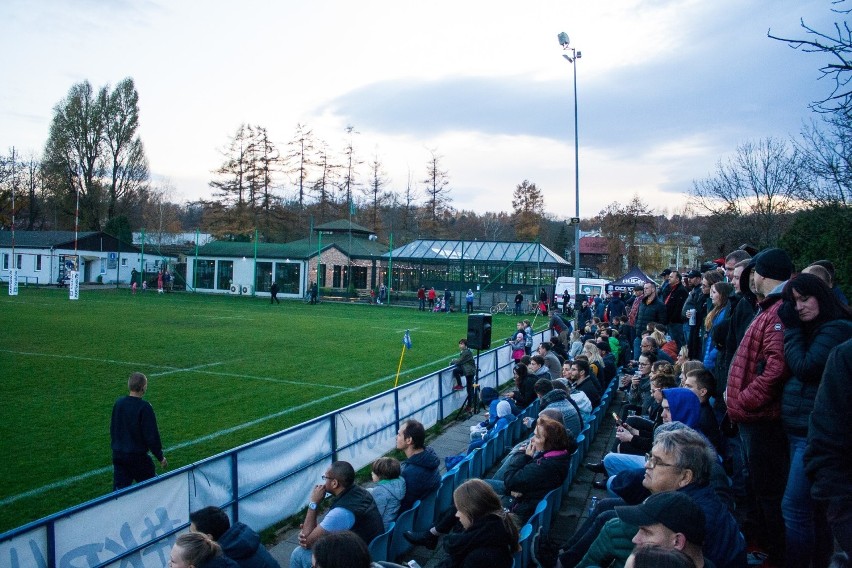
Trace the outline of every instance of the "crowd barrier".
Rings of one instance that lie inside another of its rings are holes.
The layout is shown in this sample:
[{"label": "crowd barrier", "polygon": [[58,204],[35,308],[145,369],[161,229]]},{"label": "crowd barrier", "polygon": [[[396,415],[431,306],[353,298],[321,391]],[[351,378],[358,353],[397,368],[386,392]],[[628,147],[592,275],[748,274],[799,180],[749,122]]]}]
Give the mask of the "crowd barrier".
[{"label": "crowd barrier", "polygon": [[[465,391],[453,391],[452,368],[447,368],[293,427],[176,470],[118,492],[112,493],[31,523],[0,535],[0,565],[12,568],[93,568],[109,567],[160,568],[168,564],[169,551],[177,535],[188,528],[190,512],[212,504],[226,509],[233,522],[240,521],[259,531],[303,510],[310,492],[333,461],[346,460],[358,470],[394,448],[399,425],[409,417],[420,421],[428,428],[451,415],[464,403]],[[512,378],[511,350],[505,345],[479,354],[479,385],[496,387]],[[549,332],[535,333],[534,344],[549,338]]]}]

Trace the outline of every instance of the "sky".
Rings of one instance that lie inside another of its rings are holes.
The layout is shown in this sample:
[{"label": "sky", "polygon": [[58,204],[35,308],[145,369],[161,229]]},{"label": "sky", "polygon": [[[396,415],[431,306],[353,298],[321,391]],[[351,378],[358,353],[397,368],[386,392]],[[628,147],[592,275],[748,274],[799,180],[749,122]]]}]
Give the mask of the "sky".
[{"label": "sky", "polygon": [[[0,7],[0,151],[39,156],[46,141],[54,109],[73,84],[86,80],[97,88],[133,77],[139,95],[140,130],[155,185],[170,187],[169,200],[181,202],[209,197],[212,172],[223,163],[222,151],[242,123],[263,126],[282,151],[301,122],[339,154],[350,140],[345,127],[352,125],[355,156],[366,163],[378,156],[392,191],[421,187],[433,151],[448,174],[453,208],[480,213],[510,211],[513,189],[526,178],[542,190],[548,214],[562,219],[575,214],[573,65],[565,59],[556,35],[564,30],[582,56],[576,61],[581,217],[591,217],[613,201],[627,202],[635,193],[662,214],[683,210],[694,180],[706,178],[744,142],[772,136],[789,139],[815,116],[808,104],[830,94],[832,84],[818,78],[823,56],[802,53],[766,36],[803,37],[799,20],[824,29],[836,19],[827,0],[661,0],[577,1],[434,0],[430,2],[326,0],[304,1],[4,0]],[[296,186],[285,178],[283,192],[293,196]],[[358,173],[363,183],[369,174],[366,165]]]}]

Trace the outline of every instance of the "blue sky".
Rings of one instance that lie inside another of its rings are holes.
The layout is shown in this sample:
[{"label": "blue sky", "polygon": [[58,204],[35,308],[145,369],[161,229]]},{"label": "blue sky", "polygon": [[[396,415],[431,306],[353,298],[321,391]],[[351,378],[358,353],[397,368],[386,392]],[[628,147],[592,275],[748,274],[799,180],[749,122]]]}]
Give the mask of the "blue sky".
[{"label": "blue sky", "polygon": [[807,104],[830,92],[831,85],[819,79],[820,56],[804,54],[766,37],[767,32],[799,37],[799,19],[823,27],[834,20],[829,0],[736,1],[660,0],[608,2],[548,1],[520,3],[501,0],[457,2],[325,1],[111,1],[7,0],[0,5],[0,48],[5,55],[0,71],[0,148],[39,153],[47,137],[52,111],[73,83],[87,79],[96,87],[133,76],[140,96],[141,132],[156,184],[169,184],[173,201],[208,197],[211,173],[221,162],[220,150],[242,122],[262,125],[282,148],[292,136],[297,122],[305,123],[338,152],[346,144],[345,126],[355,126],[355,153],[366,162],[378,153],[394,190],[423,180],[431,150],[437,150],[449,175],[454,207],[480,212],[510,210],[512,189],[525,178],[538,183],[550,213],[569,217],[574,211],[574,151],[572,67],[563,57],[555,35],[565,30],[583,55],[578,64],[581,214],[589,217],[614,200],[628,201],[636,192],[661,212],[682,208],[693,180],[705,177],[742,142],[769,136],[788,138],[814,116]]}]

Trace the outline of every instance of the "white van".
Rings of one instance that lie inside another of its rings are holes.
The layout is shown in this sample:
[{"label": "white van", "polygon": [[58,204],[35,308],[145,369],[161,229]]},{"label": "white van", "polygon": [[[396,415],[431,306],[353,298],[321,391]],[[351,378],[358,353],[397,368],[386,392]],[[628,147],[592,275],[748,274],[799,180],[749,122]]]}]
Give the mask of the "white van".
[{"label": "white van", "polygon": [[[584,278],[580,277],[580,294],[587,297],[592,295],[601,296],[605,294],[605,287],[609,280],[592,278]],[[575,293],[575,281],[574,277],[558,277],[555,287],[555,297],[561,301],[562,296],[566,289],[573,301]]]}]

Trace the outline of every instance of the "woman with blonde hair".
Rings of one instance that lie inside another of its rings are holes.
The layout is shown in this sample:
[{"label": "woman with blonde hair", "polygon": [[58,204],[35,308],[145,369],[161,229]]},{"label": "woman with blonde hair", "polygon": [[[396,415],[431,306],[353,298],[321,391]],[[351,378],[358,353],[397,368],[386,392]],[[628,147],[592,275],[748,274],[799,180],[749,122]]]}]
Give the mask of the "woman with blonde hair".
[{"label": "woman with blonde hair", "polygon": [[583,353],[587,355],[589,364],[596,379],[601,383],[602,372],[604,367],[604,363],[599,350],[594,340],[587,340],[584,345],[583,349]]},{"label": "woman with blonde hair", "polygon": [[578,355],[582,353],[583,349],[582,335],[579,330],[576,330],[571,333],[570,344],[570,350],[568,355],[570,360],[572,360]]},{"label": "woman with blonde hair", "polygon": [[178,537],[170,552],[168,568],[238,568],[238,564],[222,554],[222,548],[206,534],[196,533],[187,533]]},{"label": "woman with blonde hair", "polygon": [[453,497],[457,517],[464,530],[449,534],[443,542],[449,557],[441,564],[441,568],[510,568],[513,563],[513,554],[519,550],[519,537],[516,525],[503,508],[500,498],[491,486],[480,479],[470,479],[454,490]]}]

